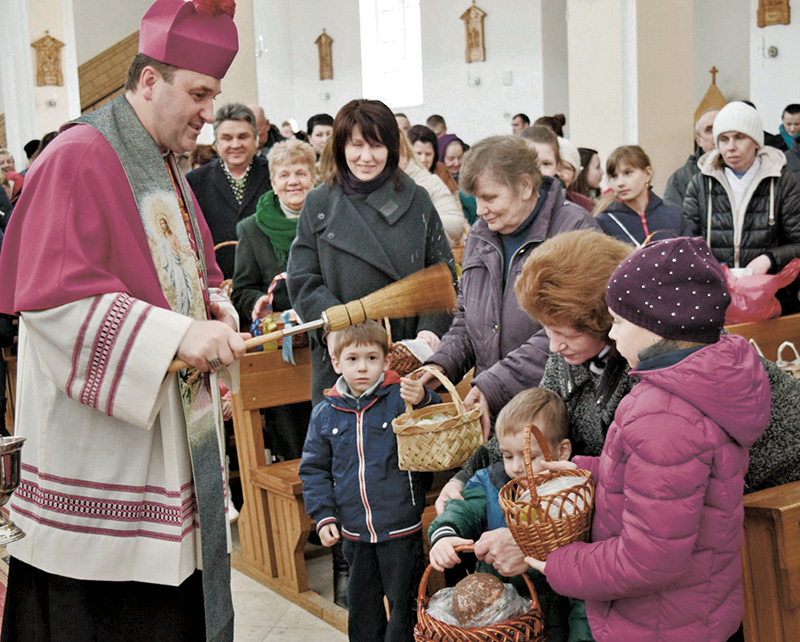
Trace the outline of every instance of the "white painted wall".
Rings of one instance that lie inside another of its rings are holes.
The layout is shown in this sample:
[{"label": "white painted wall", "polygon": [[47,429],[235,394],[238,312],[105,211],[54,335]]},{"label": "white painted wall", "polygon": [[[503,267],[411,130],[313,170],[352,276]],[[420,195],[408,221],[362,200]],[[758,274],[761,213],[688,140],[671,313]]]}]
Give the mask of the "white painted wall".
[{"label": "white painted wall", "polygon": [[[448,122],[448,131],[457,133],[470,143],[488,135],[510,133],[510,117],[521,110],[534,119],[544,114],[546,101],[559,111],[567,112],[565,4],[560,0],[546,0],[557,7],[548,7],[543,24],[542,0],[527,0],[511,4],[505,0],[482,0],[480,7],[488,14],[485,20],[487,62],[467,64],[465,60],[465,27],[459,16],[470,6],[462,0],[437,0],[421,2],[423,73],[423,105],[397,106],[394,111],[404,111],[413,123],[423,122],[431,113],[440,113]],[[303,128],[309,116],[323,111],[334,115],[342,105],[353,98],[362,97],[358,0],[343,0],[333,3],[321,0],[254,0],[255,40],[262,35],[268,51],[258,58],[257,67],[259,100],[271,121],[279,123],[293,116]],[[319,81],[317,47],[313,43],[324,27],[332,38],[334,75],[332,80]],[[547,43],[551,48],[544,55],[542,43]],[[551,80],[545,85],[545,66]]]},{"label": "white painted wall", "polygon": [[621,0],[567,0],[569,110],[571,123],[570,138],[576,146],[598,149],[603,165],[609,153],[623,140],[624,132],[623,104],[622,53],[623,26]]},{"label": "white painted wall", "polygon": [[[154,0],[73,0],[77,49],[77,64],[81,65],[139,29],[141,18]],[[223,83],[223,92],[217,99],[218,106],[233,100],[245,102],[253,101],[256,95],[253,33],[252,0],[238,0],[235,21],[239,34],[240,52],[237,56]]]},{"label": "white painted wall", "polygon": [[[757,0],[749,0],[751,17],[750,26],[750,100],[755,103],[762,118],[766,131],[777,133],[780,125],[782,112],[787,104],[800,102],[800,20],[797,3],[792,3],[791,25],[773,25],[762,28],[757,27],[756,20]],[[767,51],[770,46],[778,47],[778,55],[774,58],[768,57]]]},{"label": "white painted wall", "polygon": [[755,24],[755,6],[751,9],[751,0],[694,0],[694,104],[696,109],[711,84],[711,75],[708,71],[715,65],[717,69],[716,83],[723,95],[729,100],[748,98],[750,94],[750,23]]},{"label": "white painted wall", "polygon": [[77,64],[81,65],[139,29],[140,20],[151,4],[153,0],[74,0],[74,11],[77,46]]}]

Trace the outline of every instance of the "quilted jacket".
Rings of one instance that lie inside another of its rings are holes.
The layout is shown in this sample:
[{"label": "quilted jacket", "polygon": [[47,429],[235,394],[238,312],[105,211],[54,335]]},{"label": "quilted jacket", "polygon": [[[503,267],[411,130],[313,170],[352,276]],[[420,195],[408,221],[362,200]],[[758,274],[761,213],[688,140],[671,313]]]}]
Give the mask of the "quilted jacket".
[{"label": "quilted jacket", "polygon": [[671,366],[631,371],[639,381],[620,403],[600,457],[575,457],[577,467],[591,470],[597,484],[591,543],[575,543],[556,550],[547,557],[547,579],[557,593],[585,599],[592,634],[598,642],[613,640],[661,641],[726,640],[737,630],[743,614],[741,578],[741,551],[743,543],[743,480],[748,464],[748,450],[765,429],[770,417],[770,391],[767,376],[758,356],[742,337],[723,335],[717,343],[701,348]]},{"label": "quilted jacket", "polygon": [[[710,226],[710,246],[715,259],[732,267],[744,267],[757,256],[769,252],[774,260],[774,271],[779,270],[792,259],[800,256],[800,184],[794,174],[785,167],[786,159],[783,153],[769,147],[762,147],[757,153],[761,166],[744,197],[745,209],[740,223],[737,223],[724,164],[717,149],[707,153],[699,159],[700,173],[691,180],[683,205],[683,212],[694,234],[708,239]],[[709,224],[709,201],[711,206],[711,215]],[[737,244],[737,233],[740,237]]]}]

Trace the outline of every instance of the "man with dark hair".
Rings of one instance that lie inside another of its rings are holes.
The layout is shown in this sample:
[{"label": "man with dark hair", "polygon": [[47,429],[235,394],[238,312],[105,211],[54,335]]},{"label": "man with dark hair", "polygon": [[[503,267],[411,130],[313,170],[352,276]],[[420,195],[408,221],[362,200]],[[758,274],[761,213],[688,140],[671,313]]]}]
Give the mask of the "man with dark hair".
[{"label": "man with dark hair", "polygon": [[[66,126],[31,170],[5,237],[0,262],[5,286],[0,291],[0,312],[20,316],[16,434],[26,438],[20,484],[9,505],[12,518],[28,535],[7,547],[11,556],[2,635],[2,640],[200,640],[233,641],[233,612],[230,592],[229,529],[225,513],[225,465],[222,453],[218,371],[243,356],[245,348],[234,308],[219,287],[222,280],[208,227],[176,163],[176,156],[192,150],[203,125],[213,119],[213,100],[239,47],[232,2],[216,9],[178,0],[156,0],[141,20],[138,54],[124,95]],[[192,366],[173,375],[167,369],[176,356]]]},{"label": "man with dark hair", "polygon": [[513,134],[517,135],[529,127],[531,122],[528,116],[523,113],[519,113],[514,116],[511,121]]},{"label": "man with dark hair", "polygon": [[395,113],[395,118],[398,124],[400,131],[407,135],[411,127],[410,122],[406,114],[402,113]]},{"label": "man with dark hair", "polygon": [[787,161],[787,169],[793,172],[796,177],[800,180],[800,104],[790,104],[785,109],[782,116],[781,135],[785,132],[791,136],[791,144],[789,148],[785,153]]},{"label": "man with dark hair", "polygon": [[[229,103],[221,107],[216,113],[214,127],[216,141],[215,146],[219,157],[191,172],[186,177],[204,213],[215,244],[237,240],[236,227],[238,222],[255,211],[258,198],[271,189],[267,160],[256,154],[258,144],[256,118],[252,111],[241,103]],[[235,246],[226,246],[217,250],[217,261],[226,279],[232,279],[234,274]]]},{"label": "man with dark hair", "polygon": [[40,143],[40,139],[32,139],[25,144],[23,148],[29,164],[32,158],[32,157],[37,150]]},{"label": "man with dark hair", "polygon": [[793,146],[794,141],[800,134],[800,104],[794,103],[786,106],[782,114],[782,123],[779,132],[783,139],[789,149]]},{"label": "man with dark hair", "polygon": [[439,138],[447,133],[447,128],[445,120],[442,116],[437,114],[433,114],[426,119],[426,124]]},{"label": "man with dark hair", "polygon": [[314,115],[308,119],[306,131],[309,143],[311,144],[319,158],[327,141],[333,133],[333,125],[334,121],[333,117],[325,113]]}]

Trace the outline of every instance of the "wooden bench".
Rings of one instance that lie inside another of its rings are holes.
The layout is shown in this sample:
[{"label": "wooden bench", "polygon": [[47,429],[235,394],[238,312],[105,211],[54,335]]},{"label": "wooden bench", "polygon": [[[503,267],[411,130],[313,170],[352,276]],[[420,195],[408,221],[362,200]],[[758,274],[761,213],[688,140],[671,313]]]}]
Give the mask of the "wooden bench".
[{"label": "wooden bench", "polygon": [[[744,496],[745,516],[744,520],[743,581],[745,602],[744,627],[745,639],[749,641],[787,642],[798,639],[800,628],[800,482],[751,493]],[[788,339],[800,349],[800,313],[762,322],[731,325],[725,328],[730,332],[755,341],[767,359],[776,360],[779,345]]]},{"label": "wooden bench", "polygon": [[743,579],[745,590],[745,606],[744,627],[745,639],[750,641],[788,642],[797,640],[800,633],[800,481],[782,486],[762,490],[745,496],[745,543],[743,551]]},{"label": "wooden bench", "polygon": [[726,326],[726,330],[732,334],[739,334],[749,340],[754,340],[762,351],[764,357],[772,361],[776,361],[778,347],[785,341],[792,341],[800,351],[800,314],[795,314],[761,322],[737,324]]}]

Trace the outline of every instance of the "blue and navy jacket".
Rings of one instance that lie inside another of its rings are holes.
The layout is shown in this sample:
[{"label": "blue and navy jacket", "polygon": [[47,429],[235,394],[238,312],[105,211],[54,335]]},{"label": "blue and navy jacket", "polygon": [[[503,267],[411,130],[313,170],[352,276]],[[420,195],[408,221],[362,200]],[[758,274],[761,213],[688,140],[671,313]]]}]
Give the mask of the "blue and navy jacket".
[{"label": "blue and navy jacket", "polygon": [[[375,543],[422,532],[421,516],[424,508],[425,492],[420,473],[399,470],[396,439],[391,421],[406,410],[400,395],[399,375],[387,370],[383,383],[372,393],[367,392],[357,399],[343,396],[335,386],[312,412],[299,470],[306,510],[319,528],[330,523],[337,523],[343,537],[356,541]],[[426,389],[426,396],[417,407],[440,402],[438,395]]]}]

